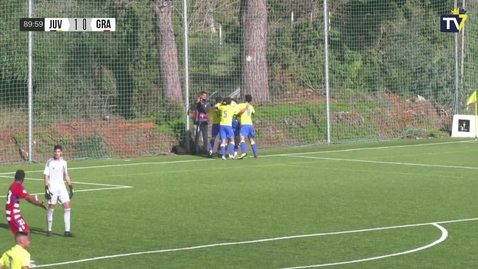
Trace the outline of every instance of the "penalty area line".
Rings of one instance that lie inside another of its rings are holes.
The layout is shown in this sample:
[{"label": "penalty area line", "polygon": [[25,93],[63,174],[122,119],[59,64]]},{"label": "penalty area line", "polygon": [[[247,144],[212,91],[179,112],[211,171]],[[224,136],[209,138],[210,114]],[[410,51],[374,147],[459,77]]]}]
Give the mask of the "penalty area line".
[{"label": "penalty area line", "polygon": [[[192,159],[188,160],[167,161],[161,162],[148,162],[132,163],[128,163],[118,164],[90,166],[76,167],[68,167],[68,170],[80,170],[93,169],[102,168],[123,167],[128,166],[149,165],[159,165],[168,164],[185,163],[200,162],[209,161],[213,161],[213,159]],[[33,170],[29,171],[24,171],[27,173],[39,173],[45,171],[43,170]],[[0,175],[7,175],[14,176],[12,175],[16,172],[3,172],[5,173],[0,173]]]},{"label": "penalty area line", "polygon": [[[311,151],[309,152],[300,152],[284,154],[277,154],[261,155],[261,157],[277,157],[299,155],[322,154],[344,152],[356,151],[375,150],[388,149],[401,148],[418,147],[450,144],[467,143],[474,142],[474,140],[464,140],[460,141],[456,141],[429,143],[420,144],[388,146],[370,147],[348,149],[336,150]],[[126,166],[151,165],[164,165],[169,164],[188,163],[210,161],[214,161],[217,159],[190,159],[188,160],[167,161],[151,162],[127,163],[106,165],[71,167],[68,168],[68,170],[81,170],[101,168],[123,167]],[[43,170],[33,170],[24,172],[28,173],[37,173],[45,171]],[[7,175],[13,176],[14,172],[2,172],[0,175]]]},{"label": "penalty area line", "polygon": [[[76,181],[71,182],[74,184],[85,185],[97,186],[112,187],[131,187],[133,186],[125,185],[108,184],[98,183],[82,182]],[[30,181],[44,181],[44,179],[32,178],[25,178],[25,180]],[[0,174],[0,178],[10,178],[12,177],[1,175]]]},{"label": "penalty area line", "polygon": [[[270,238],[242,241],[220,243],[201,245],[186,247],[166,249],[127,253],[112,255],[101,256],[70,261],[46,264],[42,265],[37,265],[36,268],[41,268],[50,267],[87,262],[101,260],[149,254],[154,254],[163,253],[184,251],[210,248],[226,246],[241,245],[276,241],[293,239],[325,236],[358,233],[377,231],[415,227],[433,225],[442,231],[442,237],[438,240],[426,246],[412,250],[417,251],[438,244],[445,234],[447,236],[449,232],[445,232],[436,225],[439,224],[446,224],[464,222],[477,221],[478,217],[476,218],[472,218],[451,220],[430,222],[425,223],[411,224],[393,226],[373,228],[353,230],[333,232],[318,233],[287,236]],[[313,265],[316,267],[326,265]],[[397,253],[395,254],[388,254],[391,255],[398,255]],[[406,252],[399,255],[407,254]],[[311,267],[303,267],[306,268],[313,268]]]},{"label": "penalty area line", "polygon": [[[130,189],[134,187],[130,186],[117,186],[115,187],[107,187],[101,188],[85,189],[75,190],[74,192],[75,194],[81,192],[85,192],[100,191],[113,190],[126,189]],[[30,193],[30,195],[41,195],[46,194],[43,192],[41,193]],[[6,198],[6,196],[4,195],[2,196],[0,196],[0,198]]]},{"label": "penalty area line", "polygon": [[283,157],[299,158],[310,159],[323,160],[338,161],[349,162],[368,163],[375,164],[398,165],[408,166],[427,167],[446,168],[457,169],[478,170],[478,167],[462,166],[448,165],[430,164],[410,163],[400,162],[380,161],[372,160],[354,159],[340,158],[322,157],[308,156],[294,155],[290,155],[284,154]]}]

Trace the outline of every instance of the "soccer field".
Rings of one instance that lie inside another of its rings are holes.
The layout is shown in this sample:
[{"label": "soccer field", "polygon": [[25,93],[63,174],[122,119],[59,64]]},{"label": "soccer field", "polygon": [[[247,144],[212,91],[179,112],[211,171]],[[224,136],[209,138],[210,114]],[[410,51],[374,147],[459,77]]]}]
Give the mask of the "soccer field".
[{"label": "soccer field", "polygon": [[[31,250],[32,258],[40,268],[260,268],[268,269],[326,267],[372,269],[395,268],[476,268],[478,240],[476,236],[478,228],[477,166],[478,142],[452,139],[435,139],[352,145],[341,145],[297,148],[280,151],[262,151],[259,159],[225,160],[188,156],[80,162],[69,162],[70,174],[76,191],[72,201],[72,229],[77,238],[63,238],[63,209],[59,205],[54,213],[53,228],[56,235],[51,238],[45,236],[45,211],[22,201],[22,214],[33,231]],[[30,193],[39,193],[43,200],[42,165],[0,167],[0,186],[6,193],[17,167],[26,170],[28,179],[24,184]],[[4,219],[0,224],[1,250],[5,251],[13,245],[13,237]]]}]

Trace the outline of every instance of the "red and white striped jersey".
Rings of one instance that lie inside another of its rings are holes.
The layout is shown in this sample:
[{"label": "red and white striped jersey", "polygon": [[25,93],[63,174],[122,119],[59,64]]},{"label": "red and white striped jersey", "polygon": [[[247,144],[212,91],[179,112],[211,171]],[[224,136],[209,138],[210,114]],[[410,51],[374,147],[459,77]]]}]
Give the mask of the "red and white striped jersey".
[{"label": "red and white striped jersey", "polygon": [[20,199],[23,199],[28,196],[28,192],[25,189],[23,185],[17,182],[13,182],[15,183],[12,183],[8,191],[6,199],[6,215],[7,221],[11,221],[13,219],[15,220],[21,217],[20,212]]}]

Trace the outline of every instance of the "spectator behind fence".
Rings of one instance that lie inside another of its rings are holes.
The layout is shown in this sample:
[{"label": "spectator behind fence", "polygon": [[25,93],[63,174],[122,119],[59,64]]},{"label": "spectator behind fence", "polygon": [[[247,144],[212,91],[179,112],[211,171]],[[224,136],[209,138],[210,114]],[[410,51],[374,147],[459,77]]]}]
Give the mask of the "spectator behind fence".
[{"label": "spectator behind fence", "polygon": [[208,146],[208,142],[209,142],[208,138],[209,120],[209,113],[211,106],[210,102],[207,99],[207,92],[201,92],[201,95],[197,99],[195,111],[195,134],[196,154],[201,154],[199,139],[201,133],[203,140],[203,146],[202,150],[207,152]]}]

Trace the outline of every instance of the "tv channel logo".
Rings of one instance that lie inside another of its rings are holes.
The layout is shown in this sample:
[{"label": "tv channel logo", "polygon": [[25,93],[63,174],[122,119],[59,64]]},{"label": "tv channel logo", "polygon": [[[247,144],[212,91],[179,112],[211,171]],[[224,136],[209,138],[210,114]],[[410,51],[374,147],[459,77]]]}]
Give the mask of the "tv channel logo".
[{"label": "tv channel logo", "polygon": [[460,32],[463,28],[464,25],[467,18],[466,12],[467,11],[462,8],[456,8],[451,11],[451,14],[443,15],[441,15],[440,24],[440,30],[441,32],[450,33],[455,33]]}]

